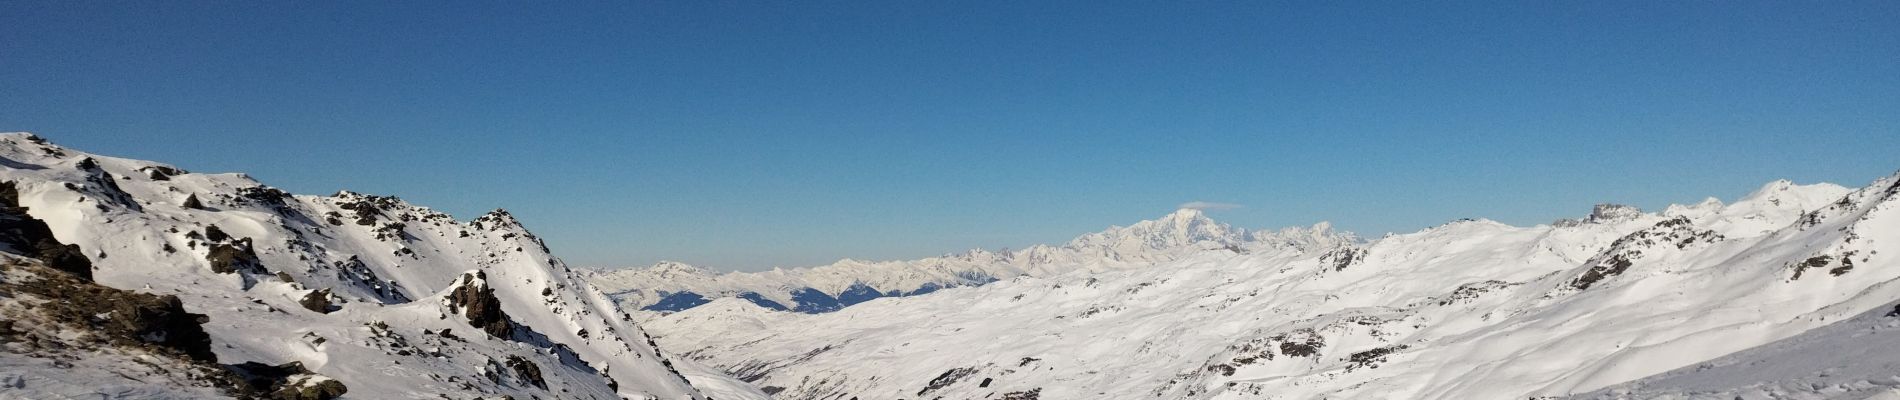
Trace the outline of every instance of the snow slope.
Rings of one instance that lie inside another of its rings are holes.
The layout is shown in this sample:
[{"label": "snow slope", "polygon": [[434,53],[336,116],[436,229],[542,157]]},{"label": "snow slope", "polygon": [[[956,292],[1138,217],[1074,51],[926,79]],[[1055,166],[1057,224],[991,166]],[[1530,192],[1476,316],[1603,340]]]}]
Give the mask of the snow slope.
[{"label": "snow slope", "polygon": [[[1152,267],[1077,269],[1078,273],[1020,274],[991,284],[942,290],[929,295],[872,300],[834,313],[806,314],[768,311],[747,300],[722,299],[645,323],[665,347],[729,371],[787,399],[872,398],[1131,398],[1210,399],[1405,398],[1433,399],[1516,398],[1577,394],[1668,371],[1791,337],[1888,305],[1900,295],[1900,205],[1900,175],[1857,189],[1776,181],[1730,205],[1712,200],[1649,214],[1625,207],[1600,207],[1587,218],[1521,228],[1484,220],[1463,220],[1413,233],[1363,242],[1332,241],[1321,247],[1267,246],[1243,251],[1189,251],[1156,260]],[[1869,349],[1833,349],[1814,357],[1848,361]]]},{"label": "snow slope", "polygon": [[1572,397],[1580,399],[1817,399],[1900,399],[1900,352],[1890,350],[1900,348],[1900,305],[1891,308],[1880,307],[1848,319],[1761,346],[1661,374]]},{"label": "snow slope", "polygon": [[719,273],[682,263],[663,262],[647,268],[595,271],[586,278],[615,298],[624,309],[672,312],[694,307],[719,298],[739,296],[763,307],[813,313],[830,312],[875,298],[915,295],[951,287],[974,286],[1022,276],[1049,276],[1078,272],[1091,273],[1139,268],[1211,251],[1232,253],[1325,248],[1356,239],[1333,231],[1324,222],[1309,228],[1290,228],[1277,231],[1247,231],[1213,221],[1197,209],[1182,209],[1161,218],[1085,235],[1059,246],[1039,245],[1016,251],[971,250],[964,253],[916,260],[875,262],[846,259],[824,266],[749,273],[739,272]]},{"label": "snow slope", "polygon": [[[212,336],[219,362],[301,363],[310,370],[346,383],[349,398],[379,399],[456,397],[696,399],[704,397],[605,295],[583,281],[505,211],[497,210],[467,222],[396,198],[343,192],[332,196],[290,195],[239,174],[191,173],[158,163],[93,155],[54,145],[29,133],[0,134],[0,181],[17,182],[20,204],[47,223],[60,241],[79,245],[91,259],[98,284],[180,297],[187,309],[211,317],[204,327]],[[739,394],[719,398],[745,398],[743,386],[725,391]]]}]

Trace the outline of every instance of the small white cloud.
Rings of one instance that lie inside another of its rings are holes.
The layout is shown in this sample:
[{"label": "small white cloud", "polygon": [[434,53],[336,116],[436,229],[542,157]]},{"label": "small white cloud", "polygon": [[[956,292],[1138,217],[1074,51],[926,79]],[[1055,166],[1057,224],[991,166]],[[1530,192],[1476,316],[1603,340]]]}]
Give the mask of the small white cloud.
[{"label": "small white cloud", "polygon": [[1215,211],[1236,209],[1245,207],[1239,204],[1200,201],[1192,201],[1178,205],[1178,208],[1185,209],[1192,209],[1210,211]]}]

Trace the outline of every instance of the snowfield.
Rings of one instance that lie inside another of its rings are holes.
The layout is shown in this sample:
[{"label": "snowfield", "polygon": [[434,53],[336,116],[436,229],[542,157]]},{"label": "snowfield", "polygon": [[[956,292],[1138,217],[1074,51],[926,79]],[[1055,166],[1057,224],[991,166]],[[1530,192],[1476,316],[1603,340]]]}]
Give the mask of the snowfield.
[{"label": "snowfield", "polygon": [[[1041,398],[1290,399],[1345,398],[1486,399],[1561,397],[1598,390],[1734,354],[1836,325],[1857,316],[1887,327],[1895,318],[1874,317],[1900,300],[1900,216],[1898,175],[1859,189],[1776,181],[1728,205],[1714,199],[1650,214],[1626,206],[1602,205],[1584,218],[1522,228],[1485,220],[1462,220],[1414,233],[1364,241],[1322,230],[1303,231],[1304,240],[1274,240],[1230,250],[1228,236],[1203,233],[1233,231],[1190,209],[1138,225],[1153,228],[1137,233],[1116,229],[1078,239],[1076,243],[1150,243],[1151,236],[1188,239],[1155,247],[1116,247],[1115,259],[1144,261],[1123,265],[1084,256],[1022,269],[1021,256],[972,270],[993,271],[999,282],[943,289],[926,295],[874,299],[826,314],[771,311],[753,300],[727,296],[644,323],[663,347],[716,366],[783,399],[914,399]],[[1835,366],[1853,371],[1852,394],[1884,393],[1900,383],[1884,375],[1896,353],[1877,335],[1852,346],[1811,345],[1786,369],[1718,367],[1738,374],[1701,387],[1666,378],[1597,397],[1644,398],[1674,393],[1796,393],[1788,387],[1819,378],[1808,367]],[[783,282],[830,268],[693,278],[694,285],[660,287],[721,293],[757,288],[736,283],[752,280]],[[822,280],[814,288],[878,282],[869,280]],[[866,276],[883,279],[891,274],[881,267],[857,267]],[[936,259],[878,265],[941,264]],[[1845,392],[1809,391],[1830,398]]]}]

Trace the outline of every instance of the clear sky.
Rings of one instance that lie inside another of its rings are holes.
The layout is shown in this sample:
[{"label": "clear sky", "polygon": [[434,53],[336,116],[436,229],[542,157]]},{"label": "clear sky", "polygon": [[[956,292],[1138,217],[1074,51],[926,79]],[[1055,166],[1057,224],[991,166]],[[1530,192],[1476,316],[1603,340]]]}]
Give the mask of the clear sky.
[{"label": "clear sky", "polygon": [[1527,225],[1586,213],[1593,202],[1621,202],[1650,208],[1714,196],[1731,200],[1772,179],[1861,186],[1900,167],[1900,2],[1605,1],[1393,2],[588,2],[89,2],[0,1],[0,131],[30,131],[87,151],[173,163],[200,172],[242,171],[296,193],[326,194],[342,189],[400,196],[466,218],[497,207],[510,209],[573,265],[642,265],[665,259],[739,270],[822,264],[840,258],[897,259],[1062,241],[1079,234],[1159,216],[1190,200],[1240,204],[1211,215],[1244,228],[1305,225],[1324,220],[1368,236],[1410,231],[1469,216]]}]

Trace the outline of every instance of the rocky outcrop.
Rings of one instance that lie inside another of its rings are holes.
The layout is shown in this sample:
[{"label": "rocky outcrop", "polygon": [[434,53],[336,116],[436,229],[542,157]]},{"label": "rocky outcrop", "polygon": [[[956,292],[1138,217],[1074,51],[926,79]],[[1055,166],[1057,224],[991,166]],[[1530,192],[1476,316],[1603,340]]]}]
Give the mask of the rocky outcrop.
[{"label": "rocky outcrop", "polygon": [[201,238],[207,241],[209,248],[206,259],[211,270],[218,273],[234,273],[238,272],[263,273],[267,271],[255,252],[252,240],[248,238],[233,238],[214,225],[207,227]]},{"label": "rocky outcrop", "polygon": [[447,299],[451,312],[460,314],[467,318],[470,325],[498,338],[512,339],[515,327],[513,323],[502,309],[498,298],[495,297],[493,289],[487,286],[484,273],[477,271],[463,274]]},{"label": "rocky outcrop", "polygon": [[46,223],[27,214],[27,208],[20,206],[18,191],[14,182],[0,182],[0,245],[11,249],[12,253],[44,261],[48,267],[69,273],[88,281],[92,280],[92,264],[77,245],[64,244],[55,238]]},{"label": "rocky outcrop", "polygon": [[67,273],[37,273],[48,267],[30,263],[0,262],[0,270],[17,271],[38,276],[31,280],[9,280],[0,285],[0,290],[14,296],[24,295],[51,300],[39,304],[34,311],[52,321],[80,331],[93,332],[95,339],[113,345],[147,348],[159,352],[179,354],[190,359],[208,362],[216,360],[211,348],[211,338],[200,325],[208,320],[205,315],[187,312],[178,297],[167,295],[163,296],[122,290],[100,285]]},{"label": "rocky outcrop", "polygon": [[1637,218],[1643,215],[1643,211],[1637,207],[1618,204],[1605,203],[1595,205],[1590,215],[1586,218],[1585,222],[1590,223],[1606,223],[1629,220]]},{"label": "rocky outcrop", "polygon": [[1704,245],[1723,240],[1723,236],[1708,230],[1698,230],[1688,218],[1676,217],[1658,223],[1648,228],[1634,232],[1618,239],[1605,250],[1585,263],[1591,266],[1581,275],[1569,282],[1568,286],[1578,290],[1584,290],[1604,279],[1622,274],[1648,252],[1680,250],[1696,245]]},{"label": "rocky outcrop", "polygon": [[506,366],[515,373],[516,377],[525,383],[544,390],[548,388],[547,384],[538,365],[530,361],[519,356],[511,355],[506,360]]},{"label": "rocky outcrop", "polygon": [[145,174],[148,179],[156,181],[167,181],[175,176],[185,174],[189,172],[174,167],[159,165],[155,165],[138,168],[137,171]]},{"label": "rocky outcrop", "polygon": [[202,202],[195,194],[188,195],[182,202],[182,207],[201,210],[206,209],[205,205]]},{"label": "rocky outcrop", "polygon": [[315,312],[327,314],[337,309],[332,300],[332,291],[327,288],[312,291],[299,300],[299,304],[305,308]]},{"label": "rocky outcrop", "polygon": [[273,366],[255,362],[248,362],[227,366],[228,370],[239,377],[246,386],[247,397],[253,397],[276,400],[327,400],[337,398],[347,392],[347,387],[340,382],[311,372],[299,362],[292,362]]}]

